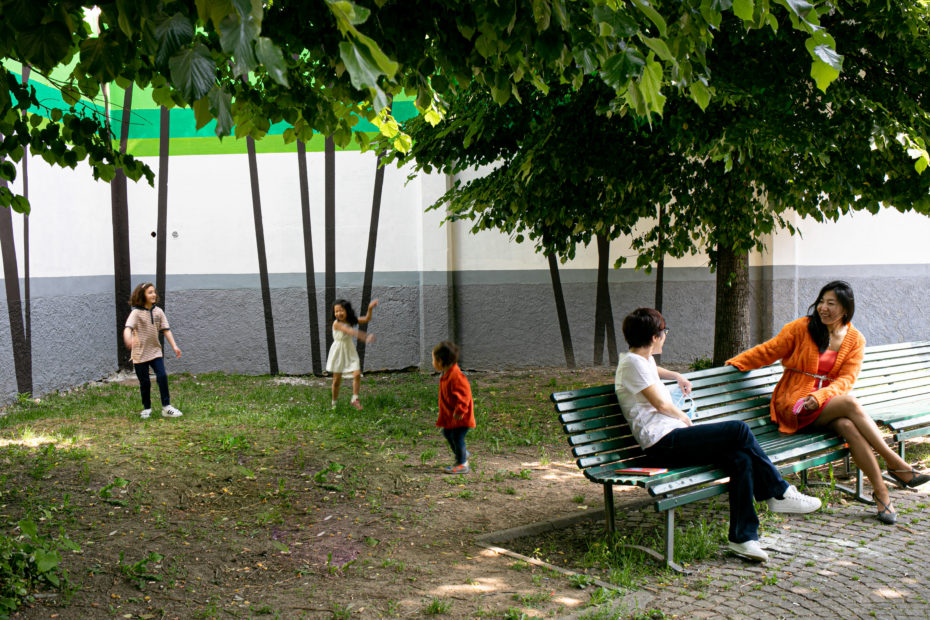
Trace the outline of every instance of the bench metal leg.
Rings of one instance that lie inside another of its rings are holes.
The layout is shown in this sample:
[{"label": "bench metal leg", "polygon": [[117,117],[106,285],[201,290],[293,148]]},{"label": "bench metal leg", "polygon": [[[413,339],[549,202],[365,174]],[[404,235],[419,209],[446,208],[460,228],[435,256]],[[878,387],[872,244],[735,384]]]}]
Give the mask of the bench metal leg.
[{"label": "bench metal leg", "polygon": [[[654,550],[644,546],[627,544],[617,546],[631,548],[641,551],[660,562],[664,562],[667,567],[678,572],[686,574],[690,572],[674,562],[674,508],[666,511],[666,547],[664,556]],[[604,490],[605,522],[605,527],[608,539],[612,544],[615,540],[616,529],[615,520],[615,509],[612,484],[603,484]]]},{"label": "bench metal leg", "polygon": [[901,459],[906,461],[905,452],[905,439],[904,441],[903,439],[898,441],[898,452]]},{"label": "bench metal leg", "polygon": [[[808,487],[821,486],[831,487],[851,496],[856,500],[871,505],[875,504],[874,500],[864,495],[863,480],[862,470],[857,468],[856,483],[855,489],[851,488],[847,486],[828,482],[815,481],[811,482],[808,481],[807,470],[803,470],[798,473],[803,485]],[[849,471],[849,463],[847,458],[847,471]]]},{"label": "bench metal leg", "polygon": [[603,484],[606,528],[608,537],[612,539],[616,531],[615,522],[615,510],[612,486],[611,484]]}]

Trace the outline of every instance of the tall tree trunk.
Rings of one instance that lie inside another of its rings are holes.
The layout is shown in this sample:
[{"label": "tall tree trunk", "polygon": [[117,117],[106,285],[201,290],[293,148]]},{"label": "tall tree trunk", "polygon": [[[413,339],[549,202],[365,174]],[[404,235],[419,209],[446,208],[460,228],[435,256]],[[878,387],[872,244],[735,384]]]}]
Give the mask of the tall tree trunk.
[{"label": "tall tree trunk", "polygon": [[332,310],[335,299],[335,268],[335,229],[336,225],[335,218],[335,146],[332,136],[325,138],[324,155],[324,201],[325,223],[325,304],[326,319],[324,333],[325,331],[326,350],[329,351],[333,341],[331,325]]},{"label": "tall tree trunk", "polygon": [[[654,308],[661,313],[663,305],[664,269],[664,252],[657,262],[656,267],[655,301]],[[661,248],[664,238],[663,229],[664,209],[661,204],[658,209],[658,244]]]},{"label": "tall tree trunk", "polygon": [[[128,371],[131,367],[130,352],[125,346],[122,335],[123,328],[130,312],[129,299],[132,292],[128,212],[128,198],[127,179],[122,169],[118,168],[110,184],[111,194],[111,209],[114,269],[114,291],[117,355],[118,369]],[[122,112],[119,153],[125,154],[127,149],[133,85],[131,83],[125,91]],[[111,136],[110,117],[107,85],[104,85],[107,133]]]},{"label": "tall tree trunk", "polygon": [[304,246],[306,282],[306,287],[308,306],[308,315],[310,334],[310,344],[312,372],[317,375],[322,373],[319,326],[316,291],[310,211],[308,170],[306,156],[306,146],[304,142],[298,140],[297,146],[299,179]]},{"label": "tall tree trunk", "polygon": [[558,266],[558,261],[555,255],[551,253],[547,255],[557,314],[566,364],[569,369],[573,369],[576,367],[570,330]]},{"label": "tall tree trunk", "polygon": [[163,308],[166,308],[166,260],[168,183],[170,144],[170,111],[164,106],[160,106],[159,166],[158,171],[157,206],[156,251],[156,275],[155,286]]},{"label": "tall tree trunk", "polygon": [[[384,175],[384,169],[380,154],[377,159],[369,233],[361,303],[359,309],[359,314],[365,312],[371,299],[373,282],[373,274],[382,195]],[[361,369],[364,369],[366,347],[364,341],[359,341],[357,346]]]},{"label": "tall tree trunk", "polygon": [[[661,313],[663,305],[664,281],[664,254],[662,254],[656,265],[656,272],[655,293],[654,308]],[[662,205],[658,206],[658,245],[661,247],[664,238],[663,229],[664,209]],[[661,358],[661,353],[653,356],[658,364]]]},{"label": "tall tree trunk", "polygon": [[[163,310],[167,308],[166,295],[166,257],[168,177],[170,146],[170,115],[168,110],[165,106],[161,106],[160,111],[159,164],[158,175],[157,204],[156,247],[155,286]],[[158,337],[160,344],[164,348],[164,334],[160,333]]]},{"label": "tall tree trunk", "polygon": [[715,326],[713,362],[715,366],[723,365],[726,360],[750,346],[750,313],[749,256],[748,252],[737,253],[718,244],[717,249]]},{"label": "tall tree trunk", "polygon": [[617,365],[618,357],[608,283],[609,255],[609,241],[605,235],[597,235],[598,263],[595,320],[594,365],[601,365],[603,358],[603,347],[605,338],[608,348],[608,358],[610,365]]},{"label": "tall tree trunk", "polygon": [[263,222],[261,207],[259,182],[257,170],[257,159],[253,137],[247,136],[247,145],[251,190],[259,267],[260,282],[263,305],[270,374],[277,375],[279,371],[276,349],[273,315],[271,302],[269,277],[266,256]]},{"label": "tall tree trunk", "polygon": [[[26,346],[31,360],[31,303],[30,244],[29,215],[24,213],[23,224],[24,264],[24,317]],[[24,152],[22,163],[23,196],[28,200],[29,196],[29,176],[28,172],[29,154],[29,145],[24,145]],[[22,72],[22,84],[27,87],[31,70],[30,65],[23,65]],[[28,123],[28,112],[23,111],[23,121]]]},{"label": "tall tree trunk", "polygon": [[[2,253],[2,261],[11,338],[12,342],[17,389],[19,394],[31,394],[33,390],[32,375],[31,353],[27,344],[23,321],[22,304],[20,295],[18,269],[14,241],[12,219],[12,209],[8,207],[0,207],[0,253]],[[7,187],[7,181],[0,178],[0,186]]]}]

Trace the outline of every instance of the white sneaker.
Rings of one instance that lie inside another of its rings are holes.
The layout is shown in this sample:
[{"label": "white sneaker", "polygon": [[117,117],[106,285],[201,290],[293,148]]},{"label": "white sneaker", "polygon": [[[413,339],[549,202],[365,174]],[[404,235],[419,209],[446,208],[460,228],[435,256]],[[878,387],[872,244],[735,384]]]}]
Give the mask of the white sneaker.
[{"label": "white sneaker", "polygon": [[143,419],[148,419],[150,416],[151,412],[151,408],[148,408],[141,411],[140,416]]},{"label": "white sneaker", "polygon": [[179,417],[183,416],[182,412],[171,405],[163,407],[161,415],[164,417],[168,417],[172,418]]},{"label": "white sneaker", "polygon": [[819,498],[802,494],[793,485],[789,485],[784,494],[783,499],[770,498],[766,500],[770,509],[775,512],[781,513],[804,514],[813,512],[817,510],[821,507],[822,503]]},{"label": "white sneaker", "polygon": [[741,557],[751,560],[761,562],[767,561],[769,557],[766,551],[762,549],[758,540],[750,540],[743,543],[737,543],[730,541],[727,546],[731,552]]}]

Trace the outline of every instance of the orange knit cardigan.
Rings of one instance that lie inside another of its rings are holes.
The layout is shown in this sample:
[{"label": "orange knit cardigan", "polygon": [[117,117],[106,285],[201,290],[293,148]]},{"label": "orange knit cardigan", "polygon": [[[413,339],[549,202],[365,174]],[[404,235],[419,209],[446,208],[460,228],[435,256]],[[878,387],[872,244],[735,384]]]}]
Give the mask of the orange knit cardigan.
[{"label": "orange knit cardigan", "polygon": [[[846,335],[839,349],[835,364],[827,375],[831,383],[817,391],[817,379],[802,373],[817,374],[820,352],[807,330],[809,318],[802,317],[785,325],[777,336],[730,359],[726,363],[744,371],[762,367],[780,360],[786,371],[774,390],[770,406],[771,419],[778,423],[780,432],[793,433],[798,430],[798,417],[792,413],[793,405],[800,399],[812,395],[821,407],[830,398],[848,393],[852,388],[862,365],[865,343],[865,337],[849,323]],[[802,372],[793,372],[790,368]]]}]

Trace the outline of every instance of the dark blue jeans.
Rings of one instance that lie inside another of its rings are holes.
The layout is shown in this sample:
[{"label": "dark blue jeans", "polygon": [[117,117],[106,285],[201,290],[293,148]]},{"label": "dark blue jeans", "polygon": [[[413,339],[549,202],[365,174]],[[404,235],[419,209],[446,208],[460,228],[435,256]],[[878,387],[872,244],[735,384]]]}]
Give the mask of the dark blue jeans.
[{"label": "dark blue jeans", "polygon": [[456,461],[456,465],[460,465],[468,461],[468,452],[465,446],[465,437],[470,428],[468,427],[457,427],[455,428],[443,428],[442,433],[455,455]]},{"label": "dark blue jeans", "polygon": [[139,381],[140,390],[142,401],[143,409],[151,409],[151,383],[149,373],[149,367],[154,370],[160,393],[161,402],[163,407],[170,405],[170,397],[166,372],[163,358],[159,357],[147,362],[134,364],[134,368]]},{"label": "dark blue jeans", "polygon": [[703,465],[716,465],[730,476],[729,489],[730,520],[729,529],[729,541],[740,543],[758,539],[758,520],[753,503],[753,498],[760,501],[774,497],[781,497],[789,486],[765,454],[747,425],[739,420],[699,425],[674,430],[645,451],[654,464],[666,467],[681,467]]}]

